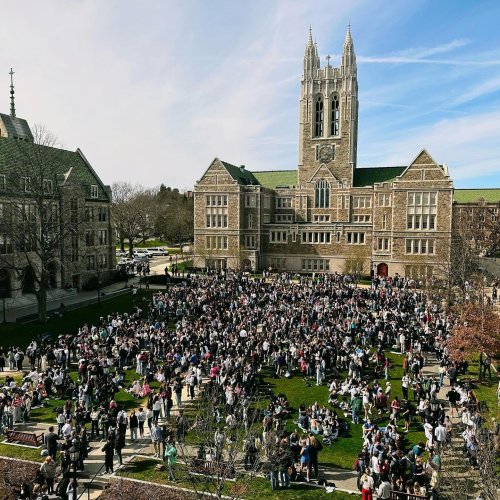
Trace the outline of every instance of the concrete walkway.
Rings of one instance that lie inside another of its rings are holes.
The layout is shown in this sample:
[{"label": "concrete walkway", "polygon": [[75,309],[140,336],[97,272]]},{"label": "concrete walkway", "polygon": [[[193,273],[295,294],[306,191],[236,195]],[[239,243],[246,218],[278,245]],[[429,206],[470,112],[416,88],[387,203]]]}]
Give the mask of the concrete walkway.
[{"label": "concrete walkway", "polygon": [[[115,454],[114,461],[114,474],[105,474],[104,463],[104,455],[102,448],[105,442],[101,435],[100,439],[89,442],[90,449],[88,457],[84,462],[85,470],[82,472],[77,472],[79,487],[78,494],[80,495],[84,490],[86,485],[98,474],[97,478],[92,483],[93,488],[90,491],[90,499],[97,498],[107,483],[110,477],[114,476],[136,457],[140,456],[148,458],[153,458],[154,454],[154,450],[149,430],[146,424],[144,431],[145,436],[132,443],[130,436],[130,432],[127,428],[126,439],[126,444],[122,451],[123,465],[119,465],[118,457]],[[57,429],[54,413],[54,423],[46,423],[30,422],[25,424],[21,423],[14,424],[14,429],[20,431],[42,433],[47,434],[50,426],[53,425]],[[182,409],[188,410],[192,403],[189,397],[188,389],[187,385],[184,385],[182,395]],[[179,411],[179,407],[175,403],[172,409],[170,422],[174,421]],[[160,426],[168,425],[168,420],[159,418]],[[54,499],[59,497],[53,495],[48,497]],[[3,373],[15,373],[17,372],[6,371]],[[40,465],[44,459],[40,457]],[[141,400],[138,400],[139,407]],[[14,443],[10,446],[17,446]]]},{"label": "concrete walkway", "polygon": [[[92,303],[98,303],[97,290],[86,291],[81,290],[76,293],[73,291],[69,292],[62,289],[56,289],[51,297],[50,291],[47,303],[47,313],[58,311],[62,302],[66,307],[80,304],[85,305]],[[5,314],[7,323],[14,323],[20,318],[32,315],[37,314],[37,303],[34,295],[23,296],[17,302],[15,298],[6,300],[6,309]],[[101,299],[104,300],[123,293],[127,293],[131,286],[139,284],[139,276],[135,276],[127,281],[121,281],[101,288]],[[164,275],[164,270],[167,265],[171,269],[172,264],[179,264],[189,258],[179,256],[176,260],[174,255],[171,263],[168,257],[157,257],[150,261],[150,275]],[[0,300],[0,323],[3,319],[3,305]],[[164,286],[158,286],[150,285],[150,289],[164,289]]]}]

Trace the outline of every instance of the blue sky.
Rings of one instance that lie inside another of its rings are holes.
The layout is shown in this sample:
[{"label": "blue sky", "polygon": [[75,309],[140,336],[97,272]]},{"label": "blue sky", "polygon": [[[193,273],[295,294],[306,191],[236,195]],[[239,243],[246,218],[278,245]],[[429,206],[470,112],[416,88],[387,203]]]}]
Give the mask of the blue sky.
[{"label": "blue sky", "polygon": [[424,146],[439,163],[447,163],[456,187],[500,187],[500,1],[428,0],[377,2],[360,0],[340,1],[207,0],[157,1],[103,0],[90,1],[62,0],[14,2],[0,0],[0,90],[0,111],[9,112],[9,67],[15,67],[17,115],[48,127],[69,150],[80,147],[106,183],[128,180],[150,186],[164,184],[190,190],[215,156],[235,164],[245,164],[249,170],[296,169],[298,153],[298,104],[303,54],[310,23],[323,64],[330,53],[332,65],[338,65],[347,26],[350,21],[358,64],[360,112],[357,166],[407,165]]}]

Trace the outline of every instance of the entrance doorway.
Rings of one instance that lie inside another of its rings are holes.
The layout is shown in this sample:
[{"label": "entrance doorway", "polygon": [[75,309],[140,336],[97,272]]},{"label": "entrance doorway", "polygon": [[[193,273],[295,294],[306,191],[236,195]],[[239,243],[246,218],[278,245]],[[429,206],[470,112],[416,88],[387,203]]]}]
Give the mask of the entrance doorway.
[{"label": "entrance doorway", "polygon": [[22,294],[28,294],[35,293],[35,278],[36,278],[34,269],[30,265],[23,269],[22,284]]},{"label": "entrance doorway", "polygon": [[388,265],[385,263],[381,263],[377,265],[377,275],[381,277],[387,277],[388,275]]},{"label": "entrance doorway", "polygon": [[0,298],[10,298],[11,296],[11,280],[9,271],[6,269],[1,269],[0,272]]},{"label": "entrance doorway", "polygon": [[80,289],[80,274],[76,274],[72,275],[72,287],[78,289]]}]

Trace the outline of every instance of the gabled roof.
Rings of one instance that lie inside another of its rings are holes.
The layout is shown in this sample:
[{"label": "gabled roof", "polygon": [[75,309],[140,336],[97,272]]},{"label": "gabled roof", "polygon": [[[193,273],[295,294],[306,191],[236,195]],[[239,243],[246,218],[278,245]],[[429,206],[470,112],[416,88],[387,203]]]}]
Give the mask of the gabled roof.
[{"label": "gabled roof", "polygon": [[34,139],[29,126],[26,120],[21,118],[11,116],[6,114],[0,113],[0,119],[3,123],[7,132],[7,137],[21,139],[33,142]]},{"label": "gabled roof", "polygon": [[[26,158],[33,154],[34,162],[41,154],[46,155],[47,161],[51,161],[51,166],[53,173],[62,179],[72,178],[83,186],[86,194],[86,198],[91,198],[90,193],[90,185],[97,185],[101,187],[98,191],[98,198],[92,198],[97,201],[111,201],[108,190],[87,161],[80,150],[72,151],[6,138],[0,137],[0,174],[8,176],[19,175],[19,170],[26,162]],[[41,148],[37,152],[36,148]]]},{"label": "gabled roof", "polygon": [[270,189],[274,189],[279,186],[294,186],[298,184],[298,170],[296,169],[294,170],[287,170],[265,171],[261,171],[253,172],[254,177],[257,179],[258,183],[264,187]]},{"label": "gabled roof", "polygon": [[238,167],[224,161],[220,160],[222,164],[234,180],[236,180],[239,184],[246,185],[258,185],[259,183],[258,181],[251,172],[247,170],[243,167]]},{"label": "gabled roof", "polygon": [[354,169],[354,175],[353,186],[358,187],[371,186],[375,183],[388,182],[393,180],[400,175],[406,170],[407,166],[395,166],[391,167],[383,167],[361,168]]},{"label": "gabled roof", "polygon": [[453,199],[455,203],[475,203],[482,199],[490,203],[500,203],[500,188],[495,188],[493,189],[454,189]]}]

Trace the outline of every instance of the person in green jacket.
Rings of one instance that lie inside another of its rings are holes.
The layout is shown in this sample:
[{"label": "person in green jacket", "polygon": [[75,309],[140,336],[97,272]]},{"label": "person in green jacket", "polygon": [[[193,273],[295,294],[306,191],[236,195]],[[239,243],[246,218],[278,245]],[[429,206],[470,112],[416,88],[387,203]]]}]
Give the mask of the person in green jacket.
[{"label": "person in green jacket", "polygon": [[359,395],[360,394],[355,394],[351,402],[352,418],[352,423],[357,424],[359,423],[359,416],[362,406],[362,400]]},{"label": "person in green jacket", "polygon": [[168,479],[173,482],[177,481],[176,480],[174,472],[174,468],[176,463],[176,459],[177,451],[175,447],[175,443],[176,442],[172,441],[167,444],[167,449],[165,453],[165,459],[167,460],[168,474],[169,474]]}]

